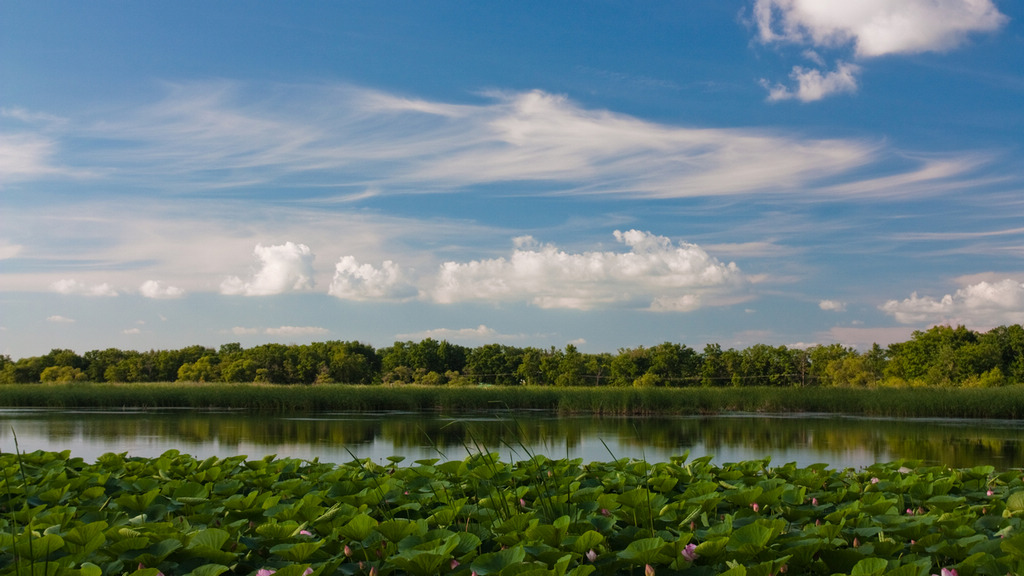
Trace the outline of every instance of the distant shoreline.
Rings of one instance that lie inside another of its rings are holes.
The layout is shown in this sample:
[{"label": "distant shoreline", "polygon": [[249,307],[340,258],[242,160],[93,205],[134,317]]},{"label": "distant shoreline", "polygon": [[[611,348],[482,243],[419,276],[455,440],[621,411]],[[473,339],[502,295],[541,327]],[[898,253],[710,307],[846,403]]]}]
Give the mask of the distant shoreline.
[{"label": "distant shoreline", "polygon": [[295,385],[200,383],[177,382],[137,384],[92,383],[0,385],[0,408],[106,409],[119,408],[146,409],[218,409],[265,413],[312,413],[332,411],[374,412],[387,411],[464,413],[500,410],[537,410],[565,414],[624,415],[689,415],[739,412],[768,413],[842,414],[885,417],[917,417],[1003,419],[1024,419],[1024,385],[995,388],[879,388],[869,389],[810,387],[806,388],[772,387],[675,388],[482,386],[478,387],[343,385],[337,384]]}]

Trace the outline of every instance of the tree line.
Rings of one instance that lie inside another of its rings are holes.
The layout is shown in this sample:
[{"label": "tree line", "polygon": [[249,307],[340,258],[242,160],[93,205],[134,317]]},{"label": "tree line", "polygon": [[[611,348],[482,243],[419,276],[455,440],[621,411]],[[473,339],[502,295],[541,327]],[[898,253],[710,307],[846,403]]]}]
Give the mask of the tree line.
[{"label": "tree line", "polygon": [[739,350],[708,343],[700,353],[685,345],[668,342],[651,347],[621,348],[615,353],[583,353],[570,343],[562,349],[489,344],[473,348],[434,339],[400,342],[381,349],[355,341],[332,341],[298,345],[266,344],[244,349],[239,343],[224,344],[218,349],[195,345],[177,350],[128,351],[113,348],[89,351],[81,355],[69,349],[55,349],[44,355],[13,360],[8,356],[0,356],[0,384],[52,382],[159,382],[163,381],[234,382],[262,382],[280,384],[367,384],[594,386],[852,386],[954,386],[987,387],[1024,383],[1024,327],[1002,326],[983,333],[962,327],[940,326],[913,333],[911,340],[882,347],[876,344],[864,352],[838,344],[818,345],[804,349],[758,344]]}]

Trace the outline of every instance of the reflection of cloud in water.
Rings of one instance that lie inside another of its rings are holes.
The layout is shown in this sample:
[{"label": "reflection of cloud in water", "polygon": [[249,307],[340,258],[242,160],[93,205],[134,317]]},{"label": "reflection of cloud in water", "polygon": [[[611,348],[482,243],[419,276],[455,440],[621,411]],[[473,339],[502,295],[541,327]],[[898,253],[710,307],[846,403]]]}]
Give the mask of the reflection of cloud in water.
[{"label": "reflection of cloud in water", "polygon": [[586,462],[628,458],[662,461],[689,452],[691,459],[708,455],[718,464],[770,457],[774,464],[793,462],[803,466],[821,462],[837,468],[865,466],[877,462],[906,458],[966,467],[989,463],[999,468],[1024,467],[1024,423],[1009,421],[948,421],[933,419],[908,421],[813,415],[792,416],[736,415],[709,417],[628,418],[579,416],[561,418],[547,414],[476,414],[465,418],[415,413],[331,414],[298,417],[205,412],[87,411],[1,410],[0,441],[4,450],[14,451],[12,427],[22,450],[71,450],[72,454],[91,462],[104,452],[126,452],[131,456],[157,456],[170,449],[201,457],[243,454],[256,459],[270,454],[328,462],[349,462],[354,456],[380,461],[394,455],[404,456],[407,462],[431,458],[464,459],[470,451],[496,452],[505,460],[522,460],[539,453],[552,458],[579,458]]}]

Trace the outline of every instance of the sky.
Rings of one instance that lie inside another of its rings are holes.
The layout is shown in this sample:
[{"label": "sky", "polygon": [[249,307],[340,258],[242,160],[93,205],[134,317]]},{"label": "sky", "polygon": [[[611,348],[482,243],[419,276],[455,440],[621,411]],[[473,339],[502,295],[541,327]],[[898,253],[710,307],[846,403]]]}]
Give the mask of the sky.
[{"label": "sky", "polygon": [[356,340],[379,347],[428,337],[475,347],[490,343],[607,352],[674,341],[701,351],[708,342],[739,349],[756,344],[796,347],[837,343],[862,349],[907,340],[914,331],[945,323],[981,331],[1024,321],[1024,3],[1011,0],[748,0],[507,2],[6,2],[0,3],[0,353],[18,359],[60,349],[173,349],[187,346]]}]

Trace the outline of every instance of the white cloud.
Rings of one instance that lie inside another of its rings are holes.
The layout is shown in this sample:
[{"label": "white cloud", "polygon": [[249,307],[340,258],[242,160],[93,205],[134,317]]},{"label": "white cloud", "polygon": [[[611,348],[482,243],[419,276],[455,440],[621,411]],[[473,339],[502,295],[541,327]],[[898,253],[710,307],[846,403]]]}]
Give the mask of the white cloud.
[{"label": "white cloud", "polygon": [[1008,20],[990,0],[861,0],[839,3],[832,0],[756,0],[754,10],[761,39],[766,42],[787,42],[825,47],[833,47],[852,44],[858,57],[874,57],[890,54],[946,51],[959,46],[970,32],[993,32]]},{"label": "white cloud", "polygon": [[147,298],[158,299],[172,299],[179,298],[185,295],[185,291],[180,288],[172,286],[164,286],[160,281],[148,280],[140,286],[140,293]]},{"label": "white cloud", "polygon": [[517,239],[517,247],[509,258],[443,263],[430,297],[440,303],[471,301],[507,302],[525,301],[542,308],[589,309],[610,306],[639,306],[659,311],[688,311],[705,304],[705,295],[714,300],[715,292],[731,293],[742,281],[742,274],[734,263],[723,264],[696,245],[683,243],[676,246],[667,238],[635,230],[625,232],[615,231],[615,238],[631,249],[627,252],[598,252],[568,253],[550,245],[538,245],[528,238]]},{"label": "white cloud", "polygon": [[790,78],[797,82],[797,88],[793,91],[781,84],[769,86],[767,80],[762,80],[762,85],[769,89],[768,101],[776,101],[792,99],[797,99],[803,102],[808,102],[820,100],[829,95],[847,92],[857,92],[857,81],[855,76],[860,70],[860,66],[838,61],[836,70],[825,73],[815,69],[807,69],[800,66],[794,66]]},{"label": "white cloud", "polygon": [[27,133],[17,134],[0,134],[0,182],[32,178],[62,172],[62,170],[51,163],[57,144],[50,138],[35,134]]},{"label": "white cloud", "polygon": [[417,293],[416,288],[406,280],[404,272],[393,262],[389,260],[384,261],[379,269],[369,264],[361,264],[352,256],[344,256],[336,263],[334,276],[328,293],[339,298],[359,301],[366,300],[399,300],[414,297]]},{"label": "white cloud", "polygon": [[0,240],[0,260],[8,259],[16,257],[22,250],[23,246],[2,240]]},{"label": "white cloud", "polygon": [[73,279],[61,279],[51,284],[52,290],[62,294],[72,295],[99,296],[117,296],[118,292],[111,286],[107,283],[88,285]]},{"label": "white cloud", "polygon": [[141,334],[142,330],[138,328],[131,328],[127,329],[123,329],[122,333],[128,335],[136,335]]},{"label": "white cloud", "polygon": [[294,336],[323,335],[328,334],[329,330],[321,327],[309,326],[281,326],[276,328],[267,328],[264,332],[269,335],[284,336]]},{"label": "white cloud", "polygon": [[[970,32],[992,32],[1009,20],[988,0],[860,0],[840,3],[833,0],[755,0],[754,13],[760,38],[764,42],[781,42],[825,48],[847,49],[852,46],[854,55],[861,58],[932,51],[941,52],[953,49],[963,42]],[[779,83],[760,82],[769,92],[769,101],[796,99],[804,102],[815,101],[833,94],[856,91],[858,66],[838,60],[835,71],[829,72],[795,66],[790,76],[798,85],[792,90]],[[822,69],[826,62],[816,50],[804,50],[803,55]]]},{"label": "white cloud", "polygon": [[998,281],[982,281],[964,286],[952,294],[947,294],[939,298],[928,296],[921,297],[915,292],[908,298],[900,301],[891,299],[880,308],[899,322],[905,324],[924,323],[937,323],[960,324],[978,328],[986,328],[1007,324],[1024,323],[1024,284],[1013,279],[1008,278]]},{"label": "white cloud", "polygon": [[58,315],[52,315],[47,318],[47,322],[58,323],[73,323],[76,321],[73,319]]},{"label": "white cloud", "polygon": [[329,334],[329,330],[325,328],[313,326],[284,326],[268,328],[251,328],[235,326],[230,331],[231,333],[238,336],[260,335],[285,336],[292,337],[297,336],[320,335]]},{"label": "white cloud", "polygon": [[254,296],[271,295],[292,291],[311,289],[314,283],[313,261],[315,256],[307,245],[288,242],[282,245],[265,246],[258,244],[253,251],[260,263],[260,268],[253,276],[251,280],[245,281],[237,277],[230,277],[223,282],[220,289],[222,294]]},{"label": "white cloud", "polygon": [[846,304],[843,302],[825,299],[819,302],[819,306],[820,310],[841,312],[846,310]]},{"label": "white cloud", "polygon": [[433,329],[410,333],[397,334],[395,338],[399,340],[422,340],[428,338],[458,342],[492,342],[522,339],[524,335],[514,335],[502,334],[482,324],[474,328],[465,328],[457,329],[443,328]]}]

